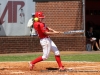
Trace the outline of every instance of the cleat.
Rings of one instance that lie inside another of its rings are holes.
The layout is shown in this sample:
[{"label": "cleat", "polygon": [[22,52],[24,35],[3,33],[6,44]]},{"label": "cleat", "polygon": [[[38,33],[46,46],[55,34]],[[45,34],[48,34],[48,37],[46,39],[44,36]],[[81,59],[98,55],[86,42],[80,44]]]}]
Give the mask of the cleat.
[{"label": "cleat", "polygon": [[66,71],[66,67],[65,69],[63,65],[62,67],[59,68],[59,71]]},{"label": "cleat", "polygon": [[100,51],[100,48],[97,49]]},{"label": "cleat", "polygon": [[29,64],[30,70],[32,70],[34,66],[34,63],[33,65],[30,61]]}]

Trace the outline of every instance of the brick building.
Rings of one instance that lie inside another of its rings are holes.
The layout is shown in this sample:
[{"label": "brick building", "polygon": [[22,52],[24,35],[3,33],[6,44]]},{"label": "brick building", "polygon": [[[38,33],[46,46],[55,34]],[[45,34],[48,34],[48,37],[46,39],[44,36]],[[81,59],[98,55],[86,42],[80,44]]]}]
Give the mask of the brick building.
[{"label": "brick building", "polygon": [[[56,30],[64,31],[75,30],[84,29],[83,24],[83,18],[82,5],[82,1],[80,0],[50,0],[40,1],[36,0],[35,3],[36,1],[36,7],[35,5],[36,9],[34,10],[38,11],[42,11],[44,14],[46,18],[45,17],[45,21],[46,25]],[[0,53],[18,53],[35,52],[42,51],[42,49],[39,43],[39,38],[36,36],[32,37],[26,36],[21,37],[23,36],[19,37],[0,37]],[[57,35],[51,36],[51,39],[55,42],[61,52],[63,50],[66,51],[84,51],[86,48],[85,38],[84,34],[73,34],[67,35],[59,34],[61,35]]]}]

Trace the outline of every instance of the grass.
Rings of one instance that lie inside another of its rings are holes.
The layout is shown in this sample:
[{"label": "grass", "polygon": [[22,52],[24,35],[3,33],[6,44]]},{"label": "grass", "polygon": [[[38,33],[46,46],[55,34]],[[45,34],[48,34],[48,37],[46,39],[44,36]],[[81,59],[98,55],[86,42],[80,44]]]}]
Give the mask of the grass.
[{"label": "grass", "polygon": [[0,56],[0,61],[29,61],[34,59],[39,56],[41,55],[39,54],[36,54],[32,55],[12,55],[8,56],[10,55],[4,56]]},{"label": "grass", "polygon": [[96,62],[100,62],[100,58],[99,60],[100,56],[100,54],[77,54],[79,55],[75,54],[77,55],[69,55],[67,56],[63,55],[62,57],[64,61],[83,61]]},{"label": "grass", "polygon": [[[62,61],[83,61],[96,62],[100,62],[100,53],[92,54],[93,53],[87,54],[80,54],[82,53],[78,54],[69,54],[63,53],[65,54],[61,54],[61,57]],[[36,58],[37,58],[37,57],[42,55],[42,53],[35,53],[37,54],[34,53],[32,54],[23,54],[13,55],[15,54],[9,55],[0,55],[0,62],[7,61],[30,61]],[[54,54],[50,54],[49,58],[45,61],[55,61],[55,59]]]}]

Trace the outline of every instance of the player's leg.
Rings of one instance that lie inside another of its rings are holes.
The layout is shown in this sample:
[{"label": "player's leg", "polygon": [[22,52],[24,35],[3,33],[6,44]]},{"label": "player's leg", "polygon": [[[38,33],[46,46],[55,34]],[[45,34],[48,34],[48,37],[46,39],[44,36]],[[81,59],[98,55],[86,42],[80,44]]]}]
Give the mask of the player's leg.
[{"label": "player's leg", "polygon": [[48,59],[49,55],[51,49],[50,38],[44,38],[44,40],[40,42],[42,46],[43,50],[43,57],[42,55],[43,60],[44,60]]},{"label": "player's leg", "polygon": [[98,43],[95,41],[95,44],[98,50],[100,50]]},{"label": "player's leg", "polygon": [[57,47],[53,41],[51,39],[51,50],[54,52],[56,61],[57,61],[59,68],[59,70],[65,70],[63,65],[62,64],[59,51]]},{"label": "player's leg", "polygon": [[43,56],[41,56],[30,62],[30,70],[32,70],[34,65],[39,62],[47,59],[49,55],[50,51],[50,43],[48,39],[46,38],[43,39],[42,40],[41,38],[40,43],[43,49]]},{"label": "player's leg", "polygon": [[31,61],[30,63],[29,61],[30,69],[31,70],[32,70],[35,64],[41,61],[43,61],[42,56],[41,56],[37,58],[36,59]]},{"label": "player's leg", "polygon": [[92,50],[94,50],[94,46],[95,42],[94,41],[90,42],[92,43]]}]

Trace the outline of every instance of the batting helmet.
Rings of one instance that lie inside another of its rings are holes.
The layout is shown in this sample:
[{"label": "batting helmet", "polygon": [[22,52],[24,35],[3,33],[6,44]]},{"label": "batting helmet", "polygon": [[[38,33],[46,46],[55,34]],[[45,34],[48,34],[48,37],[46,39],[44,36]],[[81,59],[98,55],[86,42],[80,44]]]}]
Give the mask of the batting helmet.
[{"label": "batting helmet", "polygon": [[42,12],[36,12],[35,15],[35,17],[40,18],[45,18]]}]

